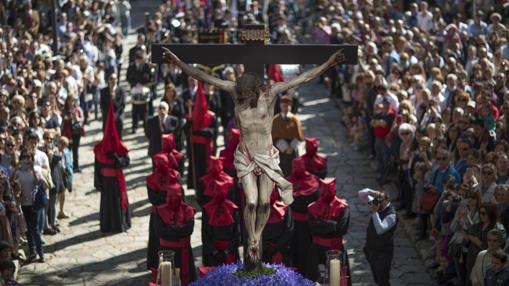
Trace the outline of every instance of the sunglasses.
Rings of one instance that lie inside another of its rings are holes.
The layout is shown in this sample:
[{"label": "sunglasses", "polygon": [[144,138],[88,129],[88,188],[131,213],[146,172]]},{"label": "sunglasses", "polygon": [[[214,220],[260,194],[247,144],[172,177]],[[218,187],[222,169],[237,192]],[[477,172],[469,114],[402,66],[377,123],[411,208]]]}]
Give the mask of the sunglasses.
[{"label": "sunglasses", "polygon": [[408,135],[411,133],[409,132],[401,132],[401,135]]},{"label": "sunglasses", "polygon": [[421,90],[424,88],[421,86],[416,86],[416,90]]},{"label": "sunglasses", "polygon": [[493,172],[491,171],[483,171],[482,174],[485,175],[493,175]]},{"label": "sunglasses", "polygon": [[437,157],[436,159],[440,161],[443,161],[448,159],[448,157]]},{"label": "sunglasses", "polygon": [[482,212],[481,210],[480,215],[487,215],[487,213],[483,211]]}]

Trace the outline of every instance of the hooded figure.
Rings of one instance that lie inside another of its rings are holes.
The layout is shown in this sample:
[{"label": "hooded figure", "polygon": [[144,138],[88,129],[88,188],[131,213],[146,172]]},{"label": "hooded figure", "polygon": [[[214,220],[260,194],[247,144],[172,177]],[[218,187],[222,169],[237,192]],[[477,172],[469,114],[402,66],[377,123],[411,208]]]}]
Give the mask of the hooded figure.
[{"label": "hooded figure", "polygon": [[161,140],[162,144],[161,153],[164,153],[171,154],[175,159],[178,166],[182,161],[184,154],[176,150],[176,147],[175,138],[173,134],[162,134],[161,136]]},{"label": "hooded figure", "polygon": [[294,223],[294,231],[295,235],[292,244],[293,266],[297,268],[301,274],[305,272],[307,257],[307,252],[301,249],[307,249],[311,243],[311,235],[309,230],[308,217],[308,205],[318,199],[319,179],[314,175],[306,171],[305,160],[301,157],[292,160],[292,175],[286,179],[293,184],[293,193],[294,201],[291,205],[292,212]]},{"label": "hooded figure", "polygon": [[231,186],[229,182],[221,181],[213,181],[208,194],[212,196],[211,200],[203,206],[203,221],[202,226],[204,230],[203,245],[203,264],[206,266],[215,266],[223,264],[228,264],[236,262],[239,258],[238,248],[239,244],[239,215],[238,206],[228,199],[228,196]]},{"label": "hooded figure", "polygon": [[[235,153],[240,142],[240,130],[235,128],[231,128],[229,134],[230,134],[228,143],[224,149],[220,153],[220,157],[224,157],[223,163],[224,171],[234,179],[234,183],[232,187],[231,194],[232,201],[243,210],[244,198],[244,194],[241,187],[238,182],[236,170],[234,164],[234,159]],[[244,220],[243,217],[243,213],[241,210],[240,214],[241,236],[241,241],[243,241],[244,234],[243,224]]]},{"label": "hooded figure", "polygon": [[269,263],[283,263],[289,266],[291,261],[290,250],[290,246],[294,232],[294,223],[291,210],[281,201],[277,187],[275,187],[271,195],[271,202],[270,200],[271,212],[269,218],[262,234],[263,244],[262,251],[263,249],[262,261]]},{"label": "hooded figure", "polygon": [[215,182],[224,183],[228,191],[228,197],[232,196],[231,195],[231,189],[234,183],[234,179],[225,172],[223,166],[223,162],[224,158],[218,157],[210,156],[209,162],[209,169],[208,173],[200,178],[200,180],[203,186],[203,190],[198,190],[197,195],[197,200],[200,205],[204,205],[211,197],[215,196],[214,187]]},{"label": "hooded figure", "polygon": [[207,173],[207,163],[214,149],[214,143],[217,136],[217,123],[214,113],[208,109],[206,98],[203,91],[201,81],[198,84],[198,89],[195,96],[193,112],[192,113],[192,125],[191,144],[189,144],[188,153],[189,162],[187,184],[188,188],[197,190],[200,186],[199,178],[200,178]]},{"label": "hooded figure", "polygon": [[100,228],[101,232],[122,232],[131,227],[126,188],[125,179],[122,169],[128,166],[130,161],[127,146],[119,139],[115,123],[113,106],[110,102],[103,136],[103,140],[94,147],[95,160],[94,185],[101,193],[100,212]]},{"label": "hooded figure", "polygon": [[309,217],[309,223],[312,240],[308,259],[309,263],[309,267],[306,276],[315,282],[319,277],[318,264],[326,264],[326,250],[340,250],[342,253],[341,258],[342,262],[341,277],[349,276],[348,269],[348,259],[346,251],[343,245],[343,237],[347,232],[349,224],[349,208],[347,202],[336,197],[335,178],[320,180],[320,195],[317,201],[308,205]]},{"label": "hooded figure", "polygon": [[152,205],[149,223],[149,238],[147,252],[147,268],[153,271],[157,269],[158,265],[158,260],[157,253],[159,249],[159,244],[158,235],[156,231],[154,215],[156,215],[156,207],[166,203],[167,192],[182,192],[183,190],[178,181],[178,177],[179,175],[177,171],[171,168],[170,158],[174,158],[171,154],[159,153],[153,156],[153,160],[155,168],[154,172],[146,178],[148,196],[149,200]]},{"label": "hooded figure", "polygon": [[180,268],[180,273],[181,285],[186,286],[192,281],[196,280],[196,276],[194,260],[190,242],[191,235],[194,228],[194,217],[196,210],[191,206],[185,203],[182,198],[182,192],[176,191],[168,191],[166,194],[166,203],[155,208],[158,216],[154,216],[155,220],[156,231],[159,237],[160,250],[171,250],[175,252],[175,268]]},{"label": "hooded figure", "polygon": [[[203,187],[202,191],[197,191],[197,199],[199,204],[204,207],[205,205],[212,206],[207,204],[211,199],[215,199],[217,203],[219,191],[230,203],[233,198],[233,191],[234,179],[224,172],[223,165],[224,158],[218,157],[210,156],[209,165],[209,170],[207,175],[203,176],[200,180]],[[219,246],[214,242],[215,240],[214,235],[209,235],[213,232],[223,233],[230,233],[226,240],[232,239],[232,250],[234,244],[238,246],[239,234],[239,218],[235,216],[235,224],[227,227],[225,223],[221,227],[210,225],[210,220],[207,212],[205,211],[202,218],[202,237],[204,264],[207,265],[217,265],[219,260],[215,258],[215,253],[213,254],[218,248],[225,249],[229,244]],[[225,238],[226,234],[219,234],[219,237]],[[230,235],[235,235],[234,237]]]},{"label": "hooded figure", "polygon": [[304,159],[306,167],[306,170],[320,178],[324,179],[327,174],[327,158],[322,156],[318,155],[318,138],[305,138],[305,143],[306,153],[300,157]]},{"label": "hooded figure", "polygon": [[236,172],[234,164],[233,165],[235,152],[239,143],[240,143],[240,130],[238,129],[231,129],[230,132],[230,137],[228,143],[225,148],[220,153],[220,157],[222,157],[225,159],[223,161],[225,170],[229,175],[235,178],[236,176]]}]

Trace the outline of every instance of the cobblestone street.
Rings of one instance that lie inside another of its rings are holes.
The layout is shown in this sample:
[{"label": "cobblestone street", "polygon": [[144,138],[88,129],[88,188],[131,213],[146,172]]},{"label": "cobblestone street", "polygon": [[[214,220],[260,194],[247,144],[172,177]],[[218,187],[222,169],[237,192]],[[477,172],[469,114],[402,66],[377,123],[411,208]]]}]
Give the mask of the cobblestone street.
[{"label": "cobblestone street", "polygon": [[[82,140],[80,151],[81,174],[75,174],[74,181],[75,191],[67,196],[65,208],[71,218],[60,221],[61,233],[53,236],[44,236],[47,255],[45,263],[34,263],[21,267],[18,281],[24,285],[123,285],[145,286],[149,278],[145,263],[146,249],[148,238],[148,222],[150,205],[147,198],[145,183],[146,176],[151,170],[150,160],[147,155],[147,142],[140,127],[135,135],[130,133],[131,121],[130,102],[126,108],[124,140],[130,148],[131,166],[125,170],[132,221],[132,228],[124,233],[109,235],[102,234],[99,230],[99,203],[100,195],[93,187],[94,156],[92,151],[93,147],[102,137],[99,121],[93,121],[87,128],[87,134]],[[345,131],[341,124],[339,111],[330,99],[322,85],[314,82],[301,88],[300,94],[303,104],[299,116],[305,129],[305,136],[320,138],[319,151],[327,155],[329,164],[329,175],[337,178],[337,189],[339,196],[347,199],[351,210],[350,229],[346,237],[354,285],[374,285],[369,267],[362,251],[365,239],[365,232],[369,218],[368,208],[356,198],[357,191],[366,187],[376,188],[375,175],[365,154],[353,151],[346,139]],[[392,285],[430,285],[430,277],[404,231],[400,226],[396,234]],[[196,257],[200,252],[200,237],[201,213],[197,213],[195,228],[192,238],[192,244]],[[133,10],[139,16],[135,23],[143,21],[143,11],[152,11],[155,3],[142,3],[137,1]],[[123,50],[125,56],[134,41],[134,36],[130,35]]]}]

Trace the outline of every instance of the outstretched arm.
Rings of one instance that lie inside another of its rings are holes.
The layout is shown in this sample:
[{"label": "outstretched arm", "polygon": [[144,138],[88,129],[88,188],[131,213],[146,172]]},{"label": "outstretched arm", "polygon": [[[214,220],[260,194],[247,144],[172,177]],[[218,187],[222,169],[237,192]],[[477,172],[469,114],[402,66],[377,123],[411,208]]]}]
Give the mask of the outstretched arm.
[{"label": "outstretched arm", "polygon": [[215,86],[232,94],[234,90],[234,82],[230,81],[222,80],[206,73],[196,68],[194,68],[181,61],[176,55],[166,48],[163,48],[163,59],[166,61],[175,63],[178,66],[188,75],[194,78]]},{"label": "outstretched arm", "polygon": [[297,76],[286,82],[282,82],[274,84],[271,89],[270,95],[273,99],[279,94],[297,86],[301,84],[306,83],[314,79],[333,66],[342,62],[346,59],[341,48],[329,58],[326,62],[319,66],[311,69]]}]

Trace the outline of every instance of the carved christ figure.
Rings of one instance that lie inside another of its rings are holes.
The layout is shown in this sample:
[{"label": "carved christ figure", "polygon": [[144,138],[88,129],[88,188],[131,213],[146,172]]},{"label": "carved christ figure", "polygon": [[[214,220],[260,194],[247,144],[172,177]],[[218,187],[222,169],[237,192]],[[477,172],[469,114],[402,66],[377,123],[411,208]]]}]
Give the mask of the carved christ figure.
[{"label": "carved christ figure", "polygon": [[246,262],[256,266],[261,261],[261,255],[259,247],[262,232],[270,215],[270,199],[274,182],[281,191],[281,197],[284,203],[289,205],[293,202],[292,191],[292,185],[283,176],[279,164],[279,154],[273,143],[271,136],[275,104],[277,95],[297,86],[312,80],[333,66],[346,60],[341,48],[320,66],[313,68],[286,82],[279,82],[272,85],[264,85],[263,79],[252,73],[245,73],[234,82],[220,79],[205,73],[182,62],[177,56],[167,49],[163,48],[164,59],[177,65],[189,76],[215,86],[229,93],[233,98],[235,105],[235,113],[236,123],[241,132],[240,143],[236,151],[234,162],[239,180],[242,185],[245,195],[244,221],[248,238]]}]

